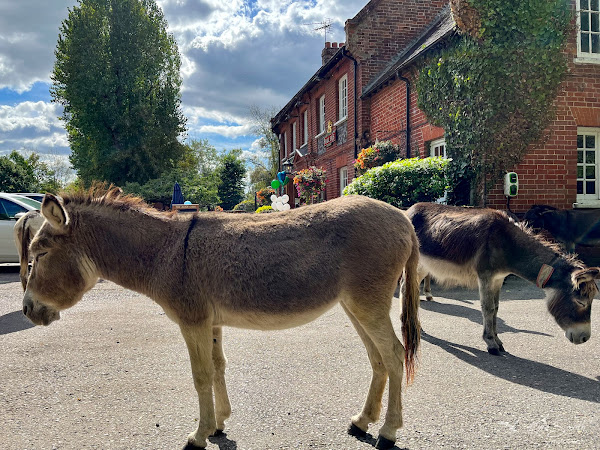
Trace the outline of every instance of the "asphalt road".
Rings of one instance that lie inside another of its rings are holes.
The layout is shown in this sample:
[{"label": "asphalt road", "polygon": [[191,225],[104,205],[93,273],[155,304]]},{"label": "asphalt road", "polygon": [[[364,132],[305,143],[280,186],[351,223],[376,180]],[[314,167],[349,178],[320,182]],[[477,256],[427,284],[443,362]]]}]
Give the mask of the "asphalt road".
[{"label": "asphalt road", "polygon": [[[185,345],[178,329],[150,299],[109,282],[100,282],[83,300],[48,327],[33,327],[21,315],[22,294],[16,268],[0,267],[0,448],[5,449],[181,449],[199,414]],[[498,357],[488,355],[483,339],[477,292],[462,289],[444,290],[434,285],[436,302],[422,302],[421,317],[424,332],[419,370],[414,384],[404,389],[404,427],[398,433],[398,448],[423,449],[459,448],[474,449],[600,449],[600,308],[596,304],[592,312],[592,339],[579,347],[569,343],[544,306],[541,289],[511,277],[503,288],[498,327],[508,354]],[[365,349],[339,305],[311,324],[277,333],[225,329],[224,344],[229,361],[227,379],[233,414],[227,423],[226,436],[211,439],[208,449],[371,449],[376,441],[371,436],[361,442],[345,433],[351,416],[361,409],[371,375]],[[398,333],[399,325],[398,301],[391,310]],[[370,429],[375,438],[381,422]]]}]

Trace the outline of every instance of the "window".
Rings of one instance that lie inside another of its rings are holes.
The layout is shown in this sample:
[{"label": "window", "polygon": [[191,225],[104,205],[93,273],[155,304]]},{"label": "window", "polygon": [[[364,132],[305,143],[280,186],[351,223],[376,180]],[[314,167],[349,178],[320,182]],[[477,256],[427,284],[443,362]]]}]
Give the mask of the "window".
[{"label": "window", "polygon": [[0,219],[14,219],[16,214],[21,213],[25,213],[29,211],[27,209],[9,200],[5,199],[0,199]]},{"label": "window", "polygon": [[438,157],[447,158],[446,149],[446,145],[445,140],[443,137],[442,139],[438,139],[430,142],[430,156],[434,157]]},{"label": "window", "polygon": [[338,121],[340,121],[347,118],[348,112],[348,101],[347,97],[348,93],[347,84],[347,75],[345,75],[338,81],[338,103],[339,107],[338,112]]},{"label": "window", "polygon": [[584,203],[597,202],[600,197],[598,194],[598,158],[600,150],[600,129],[588,128],[579,128],[577,138],[577,203]]},{"label": "window", "polygon": [[295,151],[297,148],[297,122],[294,122],[292,125],[292,151]]},{"label": "window", "polygon": [[339,169],[339,178],[340,192],[340,196],[343,195],[344,188],[348,185],[348,169],[347,167],[343,167]]},{"label": "window", "polygon": [[592,59],[600,62],[600,0],[577,0],[578,40],[578,57],[587,60]]},{"label": "window", "polygon": [[283,141],[284,153],[284,157],[287,158],[288,156],[288,147],[287,136],[287,132],[284,132],[283,135]]},{"label": "window", "polygon": [[319,126],[318,131],[319,129],[319,134],[323,133],[325,130],[325,95],[324,95],[319,98],[318,109]]},{"label": "window", "polygon": [[304,111],[303,116],[303,145],[307,143],[308,141],[308,109]]}]

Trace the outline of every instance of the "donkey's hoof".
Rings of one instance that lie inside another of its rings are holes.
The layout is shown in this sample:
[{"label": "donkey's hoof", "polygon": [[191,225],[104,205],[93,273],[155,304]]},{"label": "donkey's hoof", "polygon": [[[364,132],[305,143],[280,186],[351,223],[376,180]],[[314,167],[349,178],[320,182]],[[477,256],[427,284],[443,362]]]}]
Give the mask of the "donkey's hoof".
[{"label": "donkey's hoof", "polygon": [[381,450],[389,449],[394,447],[395,446],[395,442],[394,440],[390,440],[380,435],[379,435],[375,445],[375,448]]},{"label": "donkey's hoof", "polygon": [[217,437],[221,436],[225,434],[223,430],[224,429],[216,429],[216,431],[209,437]]},{"label": "donkey's hoof", "polygon": [[204,450],[206,449],[205,445],[204,447],[197,446],[193,444],[188,442],[183,449],[184,450]]},{"label": "donkey's hoof", "polygon": [[367,432],[361,429],[353,423],[352,422],[348,429],[348,434],[358,438],[365,438],[367,434]]},{"label": "donkey's hoof", "polygon": [[492,355],[496,356],[500,356],[500,350],[496,348],[488,348],[488,352]]},{"label": "donkey's hoof", "polygon": [[502,343],[499,347],[499,351],[502,353],[506,353],[506,351],[503,346]]}]

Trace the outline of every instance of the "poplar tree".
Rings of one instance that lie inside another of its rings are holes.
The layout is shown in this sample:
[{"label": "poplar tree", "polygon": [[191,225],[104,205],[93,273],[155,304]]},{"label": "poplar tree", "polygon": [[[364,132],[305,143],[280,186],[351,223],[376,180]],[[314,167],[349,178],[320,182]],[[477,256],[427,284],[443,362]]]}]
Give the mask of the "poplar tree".
[{"label": "poplar tree", "polygon": [[154,0],[78,0],[78,4],[69,10],[68,17],[62,23],[55,52],[56,59],[52,75],[51,94],[54,102],[60,103],[64,108],[63,116],[71,149],[71,162],[81,180],[88,185],[94,180],[106,181],[120,185],[129,182],[143,183],[173,168],[183,156],[184,150],[178,139],[185,131],[185,119],[181,111],[180,89],[181,84],[179,51],[173,36],[166,31],[167,24],[162,12]]}]

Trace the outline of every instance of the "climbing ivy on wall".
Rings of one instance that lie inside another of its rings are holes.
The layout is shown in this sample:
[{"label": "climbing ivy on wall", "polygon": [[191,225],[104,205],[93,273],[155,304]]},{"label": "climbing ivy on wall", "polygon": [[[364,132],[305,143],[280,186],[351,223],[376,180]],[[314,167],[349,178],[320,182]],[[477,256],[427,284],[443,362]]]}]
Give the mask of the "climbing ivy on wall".
[{"label": "climbing ivy on wall", "polygon": [[443,127],[446,133],[447,153],[452,159],[449,169],[451,184],[450,200],[458,204],[485,203],[485,189],[499,180],[503,173],[522,160],[529,144],[540,139],[555,114],[553,103],[558,93],[559,86],[567,72],[565,45],[574,28],[574,18],[570,0],[533,0],[514,2],[503,0],[451,0],[453,15],[462,32],[450,39],[427,60],[421,69],[417,83],[419,106],[435,125]]}]

